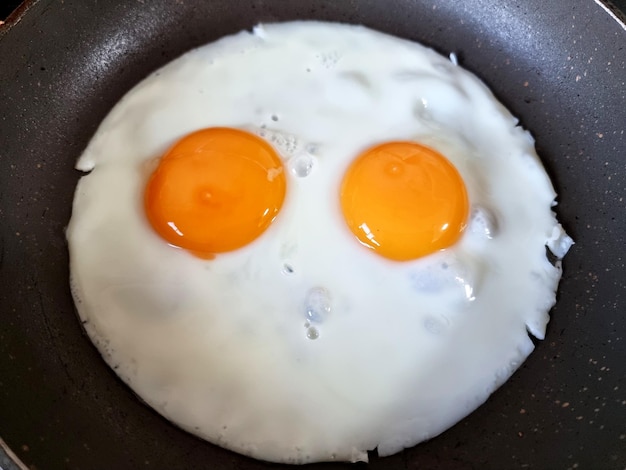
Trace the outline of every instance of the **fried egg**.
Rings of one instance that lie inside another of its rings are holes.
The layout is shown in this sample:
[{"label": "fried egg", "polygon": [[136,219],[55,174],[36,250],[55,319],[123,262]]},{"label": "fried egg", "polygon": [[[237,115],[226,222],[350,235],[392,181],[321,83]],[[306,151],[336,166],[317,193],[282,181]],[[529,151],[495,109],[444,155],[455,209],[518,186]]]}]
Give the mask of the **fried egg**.
[{"label": "fried egg", "polygon": [[126,94],[103,121],[76,165],[87,173],[78,183],[68,230],[72,293],[84,328],[109,365],[143,400],[176,425],[212,443],[256,458],[274,462],[367,461],[369,449],[384,457],[438,435],[478,407],[505,381],[534,349],[529,334],[543,340],[561,273],[560,261],[572,243],[553,213],[556,193],[535,151],[533,139],[478,78],[429,48],[362,27],[313,21],[261,25],[191,51],[153,73]]}]

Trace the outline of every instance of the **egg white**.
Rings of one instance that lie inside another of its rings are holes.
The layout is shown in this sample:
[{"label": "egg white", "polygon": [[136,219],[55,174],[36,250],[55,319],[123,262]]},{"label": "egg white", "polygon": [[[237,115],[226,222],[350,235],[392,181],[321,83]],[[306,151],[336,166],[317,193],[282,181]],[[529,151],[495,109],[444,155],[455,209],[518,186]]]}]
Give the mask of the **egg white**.
[{"label": "egg white", "polygon": [[[221,446],[264,460],[297,463],[332,460],[367,461],[367,451],[376,448],[383,457],[437,435],[479,406],[521,363],[534,348],[527,332],[543,339],[561,272],[559,261],[554,267],[545,256],[546,243],[561,258],[572,243],[552,213],[555,193],[533,147],[533,140],[479,79],[428,48],[357,26],[311,22],[261,25],[190,52],[147,77],[113,108],[78,161],[77,168],[90,172],[79,181],[67,235],[70,249],[72,293],[88,334],[111,367],[152,407],[182,428]],[[234,127],[256,133],[273,145],[287,167],[287,194],[283,208],[270,228],[249,246],[206,262],[167,244],[152,231],[143,212],[143,189],[156,159],[184,134],[211,126]],[[354,157],[371,145],[392,140],[412,140],[433,147],[450,159],[464,178],[474,214],[462,239],[452,248],[413,262],[389,262],[361,246],[347,228],[340,213],[338,192],[343,173]]]}]

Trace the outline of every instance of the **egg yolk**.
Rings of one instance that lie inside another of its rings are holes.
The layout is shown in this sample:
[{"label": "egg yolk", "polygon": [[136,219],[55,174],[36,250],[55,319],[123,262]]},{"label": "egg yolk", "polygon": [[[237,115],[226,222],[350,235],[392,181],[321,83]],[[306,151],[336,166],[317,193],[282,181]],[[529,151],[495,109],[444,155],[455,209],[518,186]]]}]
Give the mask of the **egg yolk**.
[{"label": "egg yolk", "polygon": [[388,142],[369,149],[355,159],[344,176],[340,191],[340,202],[343,215],[350,229],[360,242],[385,258],[402,261],[415,259],[449,247],[459,239],[465,227],[469,210],[468,199],[464,183],[456,168],[443,156],[434,150],[413,142]]},{"label": "egg yolk", "polygon": [[191,133],[180,140],[160,159],[158,166],[151,176],[145,189],[144,204],[147,217],[154,230],[166,241],[172,245],[186,249],[199,257],[212,258],[215,254],[235,250],[249,244],[263,233],[275,218],[282,205],[286,189],[286,180],[283,164],[271,146],[259,137],[240,130],[228,128],[208,128]]}]

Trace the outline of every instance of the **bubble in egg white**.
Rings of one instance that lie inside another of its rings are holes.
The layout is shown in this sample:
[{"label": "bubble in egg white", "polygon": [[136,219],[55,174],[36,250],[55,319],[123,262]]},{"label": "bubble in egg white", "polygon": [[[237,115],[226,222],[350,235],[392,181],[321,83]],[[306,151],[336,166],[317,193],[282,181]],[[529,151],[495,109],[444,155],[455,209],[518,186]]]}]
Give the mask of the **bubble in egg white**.
[{"label": "bubble in egg white", "polygon": [[311,172],[313,168],[314,164],[314,157],[308,154],[301,154],[291,158],[289,161],[289,166],[293,174],[298,177],[304,177],[308,176]]},{"label": "bubble in egg white", "polygon": [[310,322],[321,323],[326,319],[331,312],[331,299],[329,291],[322,287],[316,287],[311,289],[306,293],[305,302],[305,311],[306,317]]},{"label": "bubble in egg white", "polygon": [[469,228],[471,232],[484,237],[491,240],[497,234],[498,224],[495,214],[487,208],[482,206],[474,206],[470,212]]},{"label": "bubble in egg white", "polygon": [[456,256],[441,256],[435,258],[430,262],[419,266],[410,273],[411,286],[418,291],[425,294],[438,295],[444,293],[451,299],[455,299],[459,302],[471,301],[475,299],[479,285],[483,275],[480,263],[466,263]]},{"label": "bubble in egg white", "polygon": [[299,142],[297,137],[291,134],[280,131],[275,129],[271,129],[266,127],[259,134],[260,136],[265,138],[282,152],[284,157],[289,157],[301,149],[301,142]]},{"label": "bubble in egg white", "polygon": [[429,121],[432,119],[432,115],[428,109],[428,105],[427,100],[423,98],[416,101],[413,110],[415,116],[419,119],[425,121]]},{"label": "bubble in egg white", "polygon": [[319,150],[317,145],[316,144],[308,143],[305,147],[305,151],[312,156],[315,156]]},{"label": "bubble in egg white", "polygon": [[315,327],[309,326],[306,333],[308,339],[314,340],[318,338],[319,338],[319,332],[317,328]]},{"label": "bubble in egg white", "polygon": [[424,324],[425,329],[432,334],[439,335],[443,333],[449,325],[449,321],[445,316],[439,315],[441,316],[429,316],[425,319]]}]

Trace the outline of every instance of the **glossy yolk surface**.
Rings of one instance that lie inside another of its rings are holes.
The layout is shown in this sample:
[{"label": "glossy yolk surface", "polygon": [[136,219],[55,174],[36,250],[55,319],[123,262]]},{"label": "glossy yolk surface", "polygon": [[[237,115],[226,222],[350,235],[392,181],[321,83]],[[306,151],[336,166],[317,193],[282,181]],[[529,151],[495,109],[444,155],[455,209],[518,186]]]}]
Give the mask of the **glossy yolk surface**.
[{"label": "glossy yolk surface", "polygon": [[413,142],[388,142],[369,149],[355,159],[345,174],[340,191],[340,201],[343,214],[350,229],[361,243],[385,258],[402,261],[415,259],[449,247],[457,241],[465,227],[469,209],[468,199],[464,183],[456,168],[444,157],[436,151]]},{"label": "glossy yolk surface", "polygon": [[144,204],[147,217],[154,230],[165,240],[172,245],[186,249],[203,258],[212,258],[214,254],[231,251],[249,244],[265,231],[274,219],[282,206],[286,189],[285,171],[279,157],[268,143],[252,134],[240,130],[228,128],[208,128],[191,133],[180,140],[161,158],[157,168],[150,177],[144,193]]}]

